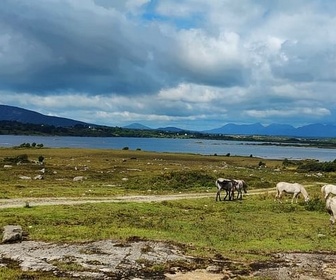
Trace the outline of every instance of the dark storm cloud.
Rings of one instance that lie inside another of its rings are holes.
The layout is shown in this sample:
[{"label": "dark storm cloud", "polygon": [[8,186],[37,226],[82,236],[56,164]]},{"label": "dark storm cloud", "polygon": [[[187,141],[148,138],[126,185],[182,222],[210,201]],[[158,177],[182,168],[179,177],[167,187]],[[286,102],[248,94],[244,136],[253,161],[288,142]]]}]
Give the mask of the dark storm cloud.
[{"label": "dark storm cloud", "polygon": [[162,88],[174,86],[183,81],[212,85],[232,86],[244,82],[244,71],[235,65],[230,69],[213,72],[196,69],[187,63],[183,64],[179,60],[180,46],[174,37],[163,33],[156,24],[149,24],[139,25],[140,21],[132,21],[105,1],[2,1],[0,15],[0,28],[7,46],[1,50],[6,59],[0,63],[1,68],[0,72],[1,90],[8,90],[34,92],[39,94],[69,91],[83,91],[94,94],[101,93],[124,93],[131,94],[156,92]]},{"label": "dark storm cloud", "polygon": [[1,67],[0,74],[2,89],[36,92],[53,92],[70,90],[97,93],[116,92],[123,93],[153,91],[159,89],[163,82],[158,75],[151,75],[152,62],[148,58],[148,51],[146,39],[141,37],[141,27],[132,26],[119,14],[113,10],[108,10],[91,5],[80,8],[65,1],[4,1],[2,5],[0,12],[2,34],[6,34],[6,48],[2,52],[6,59],[0,63]]}]

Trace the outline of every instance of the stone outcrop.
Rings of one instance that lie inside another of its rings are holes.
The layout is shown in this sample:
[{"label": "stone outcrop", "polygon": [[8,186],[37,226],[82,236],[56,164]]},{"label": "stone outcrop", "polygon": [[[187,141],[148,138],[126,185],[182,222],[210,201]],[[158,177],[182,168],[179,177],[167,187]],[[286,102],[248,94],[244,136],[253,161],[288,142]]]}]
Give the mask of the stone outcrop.
[{"label": "stone outcrop", "polygon": [[3,232],[2,243],[12,243],[21,242],[23,237],[23,231],[21,226],[19,225],[6,225],[5,227],[4,225]]}]

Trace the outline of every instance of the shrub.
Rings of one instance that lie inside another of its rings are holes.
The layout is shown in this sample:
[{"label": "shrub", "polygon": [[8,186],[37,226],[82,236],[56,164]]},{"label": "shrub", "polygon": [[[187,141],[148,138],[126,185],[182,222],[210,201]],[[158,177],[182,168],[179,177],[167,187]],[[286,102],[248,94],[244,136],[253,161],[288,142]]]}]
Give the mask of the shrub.
[{"label": "shrub", "polygon": [[22,143],[20,146],[20,148],[30,148],[31,147],[30,143]]},{"label": "shrub", "polygon": [[292,160],[287,160],[289,159],[285,158],[282,163],[282,164],[284,167],[293,166],[297,165],[297,162]]},{"label": "shrub", "polygon": [[336,163],[335,161],[331,162],[323,162],[311,161],[307,161],[309,162],[302,163],[298,168],[299,171],[306,171],[304,172],[311,171],[315,171],[328,172],[335,172],[336,170]]},{"label": "shrub", "polygon": [[310,200],[306,203],[304,208],[309,211],[317,211],[324,212],[326,210],[325,205],[325,204],[320,198],[316,197]]},{"label": "shrub", "polygon": [[23,155],[19,155],[15,157],[8,157],[4,158],[4,162],[13,163],[11,164],[16,164],[20,162],[21,163],[29,163],[28,155],[26,154],[21,154]]}]

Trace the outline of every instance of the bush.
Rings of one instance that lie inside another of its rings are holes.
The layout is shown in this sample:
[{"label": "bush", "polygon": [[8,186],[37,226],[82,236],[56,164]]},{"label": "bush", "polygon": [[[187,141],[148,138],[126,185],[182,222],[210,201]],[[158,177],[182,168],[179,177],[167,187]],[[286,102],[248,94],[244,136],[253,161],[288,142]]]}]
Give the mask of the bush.
[{"label": "bush", "polygon": [[307,161],[309,162],[302,163],[298,168],[299,171],[303,171],[307,172],[312,171],[318,172],[316,171],[327,172],[335,172],[336,170],[336,163],[335,161],[331,162],[323,162],[311,161]]},{"label": "bush", "polygon": [[30,143],[22,143],[20,146],[20,148],[30,148],[31,147]]},{"label": "bush", "polygon": [[287,160],[289,159],[285,158],[282,163],[283,166],[286,167],[290,166],[294,166],[298,164],[297,162],[292,160]]},{"label": "bush", "polygon": [[29,163],[28,155],[26,154],[21,154],[23,155],[19,155],[15,157],[8,157],[4,158],[4,162],[13,163],[11,164],[24,163]]},{"label": "bush", "polygon": [[310,200],[306,203],[304,208],[309,211],[318,211],[322,212],[326,211],[325,203],[320,198],[316,197]]}]

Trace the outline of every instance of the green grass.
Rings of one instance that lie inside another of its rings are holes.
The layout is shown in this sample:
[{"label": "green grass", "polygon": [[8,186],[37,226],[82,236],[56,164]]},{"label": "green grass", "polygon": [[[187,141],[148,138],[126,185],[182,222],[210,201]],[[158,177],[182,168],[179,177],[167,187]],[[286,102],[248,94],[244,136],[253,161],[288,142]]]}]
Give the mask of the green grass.
[{"label": "green grass", "polygon": [[328,250],[332,249],[336,234],[334,229],[330,228],[327,213],[323,211],[307,211],[304,204],[295,205],[275,203],[272,198],[266,200],[251,196],[240,202],[219,202],[215,203],[213,199],[195,199],[176,201],[166,201],[155,203],[113,203],[87,204],[72,206],[39,207],[12,209],[3,209],[0,214],[0,226],[8,224],[20,224],[29,234],[29,239],[56,242],[82,242],[109,239],[126,240],[131,237],[136,236],[145,239],[169,241],[187,245],[189,253],[206,257],[220,254],[237,258],[250,255],[257,257],[260,252],[267,253],[282,251],[305,251]]},{"label": "green grass", "polygon": [[[5,164],[4,158],[15,157],[26,154],[31,162],[6,168],[0,167],[0,199],[23,198],[46,197],[113,197],[117,195],[207,192],[213,193],[213,197],[204,199],[193,199],[152,203],[105,203],[68,206],[37,206],[0,210],[0,227],[9,224],[20,224],[29,235],[29,239],[56,242],[83,242],[96,240],[113,239],[127,240],[135,236],[146,239],[176,242],[183,245],[189,254],[214,257],[219,254],[235,258],[262,259],[264,254],[282,251],[301,251],[332,250],[335,237],[335,229],[330,228],[328,215],[321,200],[320,188],[322,184],[335,181],[336,177],[335,173],[325,173],[320,176],[313,173],[298,172],[294,167],[289,168],[282,165],[282,161],[262,159],[267,168],[259,168],[260,158],[216,156],[206,156],[187,154],[153,153],[138,151],[91,150],[81,149],[0,149],[0,160]],[[301,202],[295,206],[290,204],[291,197],[287,197],[282,204],[274,202],[274,193],[245,196],[244,201],[224,202],[215,202],[215,189],[214,180],[219,177],[244,179],[249,186],[248,190],[274,188],[276,183],[280,181],[299,182],[305,185],[312,199],[307,205]],[[33,176],[39,174],[42,167],[47,169],[43,180],[20,180],[18,175]],[[45,159],[44,167],[33,163],[41,154]],[[74,176],[86,176],[84,182],[72,182]]]}]

